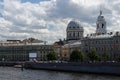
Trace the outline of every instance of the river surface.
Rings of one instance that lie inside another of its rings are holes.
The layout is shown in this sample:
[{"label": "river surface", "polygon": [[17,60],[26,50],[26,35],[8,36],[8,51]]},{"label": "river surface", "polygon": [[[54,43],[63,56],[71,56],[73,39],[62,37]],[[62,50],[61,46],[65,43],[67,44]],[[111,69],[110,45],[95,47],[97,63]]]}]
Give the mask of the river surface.
[{"label": "river surface", "polygon": [[120,77],[116,76],[104,75],[92,74],[74,73],[62,72],[54,71],[38,70],[30,70],[26,69],[28,70],[24,69],[22,72],[20,68],[4,67],[0,67],[0,80],[120,80]]}]

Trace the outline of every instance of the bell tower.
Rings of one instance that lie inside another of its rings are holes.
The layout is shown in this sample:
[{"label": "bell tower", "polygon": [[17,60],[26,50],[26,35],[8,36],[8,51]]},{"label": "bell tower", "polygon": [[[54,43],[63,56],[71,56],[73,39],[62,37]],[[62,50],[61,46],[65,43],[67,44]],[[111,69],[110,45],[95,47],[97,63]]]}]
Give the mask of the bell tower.
[{"label": "bell tower", "polygon": [[106,34],[107,33],[106,28],[106,22],[104,16],[102,16],[102,11],[100,9],[100,13],[97,19],[96,24],[97,28],[96,26],[96,33],[100,35],[101,34]]}]

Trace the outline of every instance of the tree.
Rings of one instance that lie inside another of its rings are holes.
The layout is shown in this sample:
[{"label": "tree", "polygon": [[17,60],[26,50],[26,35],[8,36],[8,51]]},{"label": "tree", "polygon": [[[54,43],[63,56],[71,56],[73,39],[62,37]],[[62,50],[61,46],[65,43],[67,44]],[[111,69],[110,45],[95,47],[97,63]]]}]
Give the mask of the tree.
[{"label": "tree", "polygon": [[99,60],[100,56],[99,55],[96,51],[93,50],[91,51],[87,54],[87,57],[90,58],[88,59],[92,61]]},{"label": "tree", "polygon": [[102,60],[105,61],[109,59],[110,58],[110,54],[106,52],[103,54],[102,55]]},{"label": "tree", "polygon": [[119,54],[116,58],[116,61],[120,61],[120,56]]},{"label": "tree", "polygon": [[47,56],[45,54],[43,57],[43,61],[47,61]]},{"label": "tree", "polygon": [[56,60],[57,58],[57,54],[54,52],[49,52],[51,53],[47,54],[47,60]]},{"label": "tree", "polygon": [[72,51],[72,53],[70,55],[70,61],[82,61],[80,62],[84,61],[84,57],[83,53],[77,50],[76,50]]}]

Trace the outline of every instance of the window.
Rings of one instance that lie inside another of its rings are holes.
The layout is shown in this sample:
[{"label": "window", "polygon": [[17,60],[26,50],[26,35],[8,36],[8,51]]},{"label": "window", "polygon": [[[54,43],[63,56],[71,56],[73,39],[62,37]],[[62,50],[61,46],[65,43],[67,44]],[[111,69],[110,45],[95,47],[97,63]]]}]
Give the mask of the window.
[{"label": "window", "polygon": [[96,40],[96,45],[98,43]]},{"label": "window", "polygon": [[96,52],[98,49],[99,48],[96,48]]},{"label": "window", "polygon": [[84,51],[87,53],[88,53],[88,50]]},{"label": "window", "polygon": [[87,44],[84,45],[87,46]]},{"label": "window", "polygon": [[116,43],[118,43],[118,40],[116,40]]},{"label": "window", "polygon": [[97,24],[97,30],[99,28],[99,24]]},{"label": "window", "polygon": [[64,57],[68,56],[66,55],[68,54],[64,54]]},{"label": "window", "polygon": [[79,31],[78,33],[78,38],[79,36]]},{"label": "window", "polygon": [[73,37],[75,37],[75,32],[73,32]]},{"label": "window", "polygon": [[102,29],[104,26],[104,24],[102,24]]},{"label": "window", "polygon": [[71,37],[71,33],[69,33],[69,37]]}]

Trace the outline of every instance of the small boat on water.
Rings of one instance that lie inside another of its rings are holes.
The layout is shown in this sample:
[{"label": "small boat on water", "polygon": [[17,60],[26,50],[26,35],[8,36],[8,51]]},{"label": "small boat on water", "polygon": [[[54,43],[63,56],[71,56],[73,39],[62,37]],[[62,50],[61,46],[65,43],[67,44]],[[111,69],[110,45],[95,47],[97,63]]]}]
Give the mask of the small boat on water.
[{"label": "small boat on water", "polygon": [[22,68],[22,65],[14,65],[14,68]]}]

